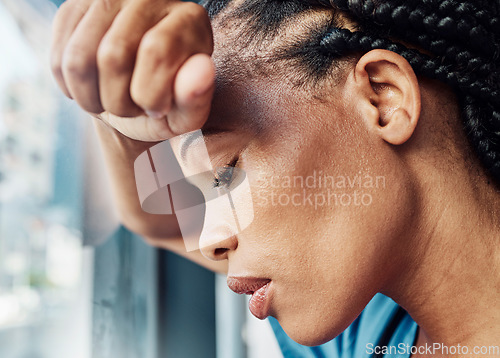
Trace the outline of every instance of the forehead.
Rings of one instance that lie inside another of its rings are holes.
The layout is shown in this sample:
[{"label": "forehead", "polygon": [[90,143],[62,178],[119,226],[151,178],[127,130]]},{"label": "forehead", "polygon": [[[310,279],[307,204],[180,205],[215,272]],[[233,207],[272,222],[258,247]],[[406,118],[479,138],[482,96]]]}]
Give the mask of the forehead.
[{"label": "forehead", "polygon": [[269,104],[269,96],[263,95],[262,89],[266,86],[256,79],[250,81],[233,74],[231,68],[237,66],[237,64],[227,63],[223,64],[224,68],[222,70],[220,62],[214,53],[214,60],[217,69],[216,74],[216,86],[213,98],[209,117],[203,129],[204,133],[240,130],[247,130],[260,131],[266,110],[265,109]]},{"label": "forehead", "polygon": [[[285,116],[286,111],[312,99],[322,97],[322,88],[315,88],[313,92],[308,85],[307,75],[291,65],[293,60],[278,58],[277,54],[282,49],[294,45],[299,37],[307,37],[312,27],[321,26],[332,16],[323,9],[315,9],[301,5],[299,1],[287,11],[282,10],[282,1],[265,0],[261,1],[233,0],[216,16],[212,18],[214,41],[213,59],[216,67],[216,89],[209,119],[203,131],[222,129],[249,129],[253,131],[261,131],[267,127],[277,125]],[[259,14],[259,10],[265,9],[271,4],[276,7],[275,11],[283,11],[279,18],[269,19],[269,14]],[[253,28],[251,24],[267,23],[269,27]],[[284,25],[276,30],[272,24]],[[262,33],[264,36],[252,36],[256,33]],[[254,18],[258,15],[260,16],[259,22]],[[252,17],[251,12],[258,14]]]}]

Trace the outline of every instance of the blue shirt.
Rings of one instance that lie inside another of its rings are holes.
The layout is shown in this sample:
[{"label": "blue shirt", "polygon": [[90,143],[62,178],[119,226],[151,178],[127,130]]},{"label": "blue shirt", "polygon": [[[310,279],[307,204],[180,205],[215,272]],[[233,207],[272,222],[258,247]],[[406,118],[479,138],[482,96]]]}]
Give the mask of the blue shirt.
[{"label": "blue shirt", "polygon": [[[397,358],[410,358],[411,347],[415,345],[418,327],[409,315],[391,299],[381,294],[377,294],[370,302],[359,316],[344,332],[334,339],[320,346],[312,347],[303,346],[290,339],[282,329],[276,319],[270,317],[270,322],[285,358],[369,358],[374,357]],[[387,353],[378,355],[374,353]]]}]

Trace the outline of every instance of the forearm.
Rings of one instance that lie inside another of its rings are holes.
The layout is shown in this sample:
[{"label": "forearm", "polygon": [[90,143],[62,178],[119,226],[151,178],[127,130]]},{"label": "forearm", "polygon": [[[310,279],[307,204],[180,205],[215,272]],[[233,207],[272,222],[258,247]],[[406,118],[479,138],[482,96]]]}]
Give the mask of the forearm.
[{"label": "forearm", "polygon": [[216,262],[208,260],[198,251],[186,252],[177,221],[174,215],[155,215],[144,212],[140,205],[136,187],[134,171],[134,161],[141,153],[159,142],[143,142],[133,140],[121,134],[116,130],[98,119],[93,119],[112,184],[114,202],[117,206],[121,221],[130,230],[140,235],[151,245],[172,251],[193,261],[210,270],[221,273],[227,273],[227,261]]},{"label": "forearm", "polygon": [[115,129],[98,119],[94,118],[94,126],[97,132],[111,182],[114,202],[117,207],[121,222],[128,228],[140,235],[153,239],[181,238],[180,232],[175,217],[168,215],[162,215],[150,214],[142,210],[137,193],[134,171],[134,161],[140,154],[159,142],[145,142],[133,140],[123,135]]}]

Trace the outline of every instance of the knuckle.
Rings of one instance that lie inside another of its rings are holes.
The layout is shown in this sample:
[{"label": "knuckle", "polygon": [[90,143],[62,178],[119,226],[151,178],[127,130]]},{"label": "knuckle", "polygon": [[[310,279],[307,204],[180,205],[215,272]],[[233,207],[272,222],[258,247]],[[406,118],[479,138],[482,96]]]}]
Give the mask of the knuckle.
[{"label": "knuckle", "polygon": [[98,3],[100,3],[104,9],[107,9],[115,7],[120,5],[123,1],[124,0],[98,0]]},{"label": "knuckle", "polygon": [[131,89],[130,94],[133,102],[135,103],[143,109],[161,112],[168,112],[169,110],[171,98],[170,91],[161,91],[157,90],[155,91],[145,90],[145,86],[140,87],[138,86],[133,86]]},{"label": "knuckle", "polygon": [[182,32],[174,33],[155,28],[150,30],[144,35],[140,48],[141,55],[146,58],[152,67],[155,68],[159,65],[169,67],[175,65],[180,59],[185,43],[183,40],[183,36]]},{"label": "knuckle", "polygon": [[183,12],[186,21],[195,26],[195,30],[196,29],[205,33],[211,33],[211,24],[210,19],[206,10],[203,6],[190,2],[186,2],[185,5],[186,11]]},{"label": "knuckle", "polygon": [[162,41],[160,42],[156,40],[157,36],[154,34],[150,34],[142,40],[138,56],[139,60],[138,63],[142,71],[150,75],[158,72],[164,75],[171,72],[175,72],[180,64],[183,45],[181,41],[179,41],[178,36],[172,37],[168,36],[164,36]]},{"label": "knuckle", "polygon": [[186,2],[182,4],[182,7],[185,15],[187,15],[197,20],[208,18],[207,12],[205,8],[202,6],[193,2]]},{"label": "knuckle", "polygon": [[64,1],[59,7],[56,15],[56,19],[61,17],[62,16],[66,13],[72,11],[73,7],[73,2],[71,1]]},{"label": "knuckle", "polygon": [[84,2],[77,0],[65,0],[59,7],[54,20],[59,23],[65,23],[67,19],[71,17],[71,14],[79,14],[82,16],[87,12],[89,8],[89,2]]},{"label": "knuckle", "polygon": [[61,66],[62,71],[65,75],[78,78],[83,79],[87,78],[95,73],[95,69],[96,65],[95,57],[88,53],[85,49],[79,48],[75,46],[72,46],[67,48],[63,55],[62,64],[58,65],[56,60],[55,66]]},{"label": "knuckle", "polygon": [[190,2],[183,5],[186,10],[182,12],[182,17],[183,21],[190,30],[191,31],[182,31],[184,37],[193,49],[204,52],[209,53],[213,52],[213,38],[211,22],[206,9],[202,6]]},{"label": "knuckle", "polygon": [[104,70],[116,72],[122,72],[130,69],[132,59],[135,58],[135,50],[131,44],[127,41],[122,39],[116,39],[112,40],[103,40],[97,51],[97,62],[99,67],[104,69]]},{"label": "knuckle", "polygon": [[147,31],[142,40],[140,46],[140,52],[147,58],[156,61],[160,60],[165,53],[164,48],[166,39],[162,36],[160,30],[154,28],[148,31]]}]

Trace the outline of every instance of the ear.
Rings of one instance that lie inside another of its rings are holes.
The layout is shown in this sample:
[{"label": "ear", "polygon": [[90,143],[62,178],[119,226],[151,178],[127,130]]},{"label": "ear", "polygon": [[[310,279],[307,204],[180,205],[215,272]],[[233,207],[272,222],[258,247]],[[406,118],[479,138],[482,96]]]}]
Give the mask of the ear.
[{"label": "ear", "polygon": [[377,49],[367,53],[357,62],[352,79],[358,98],[357,104],[366,123],[370,130],[376,133],[387,142],[394,145],[401,145],[410,139],[414,132],[420,115],[421,105],[420,90],[418,80],[411,66],[402,56],[390,51]]}]

